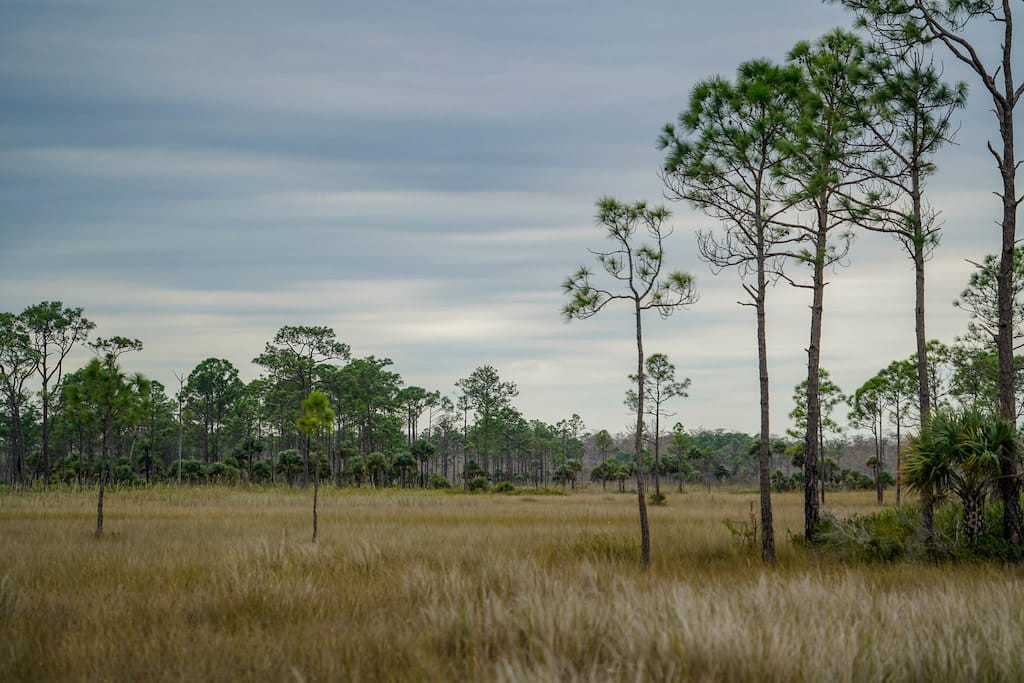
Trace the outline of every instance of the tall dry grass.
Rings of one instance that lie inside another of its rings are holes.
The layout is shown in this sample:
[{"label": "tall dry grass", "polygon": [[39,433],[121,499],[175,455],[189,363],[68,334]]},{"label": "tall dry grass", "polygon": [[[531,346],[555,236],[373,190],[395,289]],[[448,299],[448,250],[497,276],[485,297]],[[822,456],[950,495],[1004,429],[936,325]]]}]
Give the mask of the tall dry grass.
[{"label": "tall dry grass", "polygon": [[[116,491],[109,497],[105,538],[93,539],[94,499],[91,493],[10,493],[0,496],[0,680],[838,680],[1024,680],[1024,585],[1017,570],[990,566],[847,566],[816,557],[785,539],[787,529],[802,529],[802,500],[797,494],[776,496],[779,566],[766,570],[757,560],[757,552],[727,530],[723,521],[746,522],[755,493],[694,491],[670,497],[668,506],[651,508],[653,567],[644,573],[638,563],[638,532],[634,496],[591,492],[570,496],[471,496],[405,491],[322,490],[319,544],[310,544],[310,492],[276,489],[164,488],[147,491]],[[871,510],[870,494],[835,495],[831,505],[853,511]]]}]

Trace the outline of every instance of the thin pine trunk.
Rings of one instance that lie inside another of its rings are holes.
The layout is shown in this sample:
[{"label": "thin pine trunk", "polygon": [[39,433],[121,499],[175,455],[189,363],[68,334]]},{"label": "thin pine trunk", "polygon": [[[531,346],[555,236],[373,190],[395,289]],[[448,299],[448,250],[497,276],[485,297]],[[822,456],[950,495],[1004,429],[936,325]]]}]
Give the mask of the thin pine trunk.
[{"label": "thin pine trunk", "polygon": [[[999,326],[997,343],[999,372],[998,390],[1001,416],[1016,422],[1016,407],[1013,368],[1013,265],[1016,240],[1016,213],[1018,200],[1015,188],[1016,167],[1014,145],[1013,105],[1016,101],[1011,65],[1012,31],[1012,15],[1008,0],[1003,0],[1005,21],[1002,66],[1005,92],[1009,99],[998,102],[996,108],[1003,145],[999,166],[1003,184],[1001,199],[1003,204],[1001,257],[997,283]],[[1020,560],[1022,553],[1022,514],[1020,500],[1020,483],[1018,478],[1017,447],[1015,441],[1001,462],[999,488],[1004,507],[1004,536],[1013,546],[1016,557]]]},{"label": "thin pine trunk", "polygon": [[814,262],[813,285],[813,298],[811,310],[810,342],[808,348],[808,376],[806,401],[807,417],[805,440],[804,476],[805,494],[805,539],[810,542],[814,540],[820,517],[820,511],[817,487],[818,483],[818,475],[820,419],[820,380],[819,376],[823,307],[824,279],[824,268],[827,233],[827,198],[822,198],[818,213],[819,227],[816,236],[816,254]]},{"label": "thin pine trunk", "polygon": [[642,336],[641,308],[637,300],[635,307],[636,334],[638,365],[637,410],[637,421],[635,439],[635,459],[637,488],[641,534],[641,564],[646,569],[650,564],[650,535],[646,501],[645,482],[642,452],[644,394],[644,360]]},{"label": "thin pine trunk", "polygon": [[[758,457],[762,546],[762,560],[767,563],[773,563],[776,558],[771,497],[770,446],[770,400],[767,356],[765,303],[766,281],[763,256],[764,250],[763,230],[758,230],[759,256],[757,269],[758,287],[755,303],[757,324],[760,408],[760,427]],[[680,477],[680,489],[683,482]]]}]

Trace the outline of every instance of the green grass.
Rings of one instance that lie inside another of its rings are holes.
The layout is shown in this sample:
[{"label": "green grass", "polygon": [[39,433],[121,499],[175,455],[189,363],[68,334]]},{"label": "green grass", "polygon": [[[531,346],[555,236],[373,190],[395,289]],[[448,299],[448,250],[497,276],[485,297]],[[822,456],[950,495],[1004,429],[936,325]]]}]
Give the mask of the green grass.
[{"label": "green grass", "polygon": [[[862,565],[818,557],[787,541],[787,530],[802,530],[802,499],[799,494],[775,495],[779,566],[766,570],[753,549],[726,530],[725,520],[747,523],[753,492],[670,492],[667,506],[651,508],[653,566],[646,573],[639,568],[636,496],[589,491],[570,496],[462,495],[417,491],[321,489],[320,543],[311,545],[311,492],[294,489],[163,488],[112,492],[107,499],[106,537],[94,540],[94,492],[5,493],[0,498],[0,680],[712,680],[1022,680],[1024,673],[1024,584],[1017,569],[986,565]],[[833,510],[871,512],[870,494],[833,494]]]}]

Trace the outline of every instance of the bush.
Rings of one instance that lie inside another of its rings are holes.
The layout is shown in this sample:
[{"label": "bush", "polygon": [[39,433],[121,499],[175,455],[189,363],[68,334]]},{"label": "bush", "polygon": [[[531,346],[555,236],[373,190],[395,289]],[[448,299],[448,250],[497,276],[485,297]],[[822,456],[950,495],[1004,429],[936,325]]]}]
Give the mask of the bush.
[{"label": "bush", "polygon": [[970,561],[978,560],[1004,562],[1012,562],[1015,556],[1015,551],[1009,542],[1003,538],[1003,507],[1000,500],[985,507],[982,533],[972,543],[968,542],[963,520],[963,509],[961,505],[951,505],[940,508],[935,514],[935,540],[932,553],[937,559],[946,559]]},{"label": "bush", "polygon": [[515,492],[515,487],[511,482],[507,481],[503,481],[493,486],[493,492],[498,493],[511,494]]},{"label": "bush", "polygon": [[435,473],[430,475],[427,480],[427,487],[433,489],[451,489],[451,482],[444,476]]},{"label": "bush", "polygon": [[465,465],[463,475],[468,482],[476,478],[485,476],[485,473],[483,469],[475,460],[471,459]]},{"label": "bush", "polygon": [[295,481],[304,471],[304,465],[303,458],[297,449],[289,449],[279,452],[277,461],[274,466],[276,473],[285,479],[289,485],[293,485]]},{"label": "bush", "polygon": [[482,476],[478,476],[471,479],[468,484],[468,490],[473,492],[480,491],[489,491],[490,485],[486,477]]},{"label": "bush", "polygon": [[[181,480],[184,482],[195,483],[205,481],[206,475],[205,468],[200,460],[190,459],[182,461],[181,466]],[[168,478],[172,479],[176,479],[178,475],[178,462],[174,462],[168,471]]]},{"label": "bush", "polygon": [[135,483],[134,471],[127,457],[120,457],[115,461],[112,471],[114,483],[118,485],[131,485]]},{"label": "bush", "polygon": [[1002,536],[1002,505],[997,503],[986,507],[983,532],[970,544],[963,526],[961,505],[946,505],[936,510],[934,535],[930,544],[926,543],[923,527],[923,518],[919,507],[898,507],[864,515],[852,515],[844,519],[823,514],[816,546],[823,552],[841,559],[869,562],[891,562],[900,560],[921,561],[986,561],[1009,562],[1014,558],[1014,549]]},{"label": "bush", "polygon": [[265,483],[271,479],[272,469],[270,462],[265,460],[262,460],[251,463],[250,481],[253,483]]},{"label": "bush", "polygon": [[819,525],[817,545],[823,552],[843,559],[870,562],[892,562],[907,556],[911,538],[917,534],[921,524],[921,513],[917,508],[899,507],[864,515],[854,514],[842,520],[828,513],[823,514]]},{"label": "bush", "polygon": [[72,483],[78,480],[78,478],[88,476],[88,462],[84,455],[77,453],[72,453],[65,458],[56,462],[54,473],[64,483]]},{"label": "bush", "polygon": [[207,469],[207,475],[210,481],[216,483],[236,483],[241,477],[241,471],[226,462],[214,462]]}]

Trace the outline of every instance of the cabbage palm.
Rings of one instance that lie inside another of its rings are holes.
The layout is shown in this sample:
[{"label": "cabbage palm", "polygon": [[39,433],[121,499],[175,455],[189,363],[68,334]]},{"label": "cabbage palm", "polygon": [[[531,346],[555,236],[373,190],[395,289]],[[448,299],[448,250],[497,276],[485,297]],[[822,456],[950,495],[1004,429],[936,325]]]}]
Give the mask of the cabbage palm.
[{"label": "cabbage palm", "polygon": [[944,411],[936,413],[919,435],[910,438],[910,452],[901,469],[901,478],[909,489],[920,494],[924,508],[925,534],[930,543],[934,533],[934,506],[951,492],[958,497],[963,506],[963,520],[968,543],[974,542],[982,532],[984,502],[1000,477],[1000,467],[1004,459],[1013,456],[1017,431],[1010,420],[974,408],[958,411]]}]

